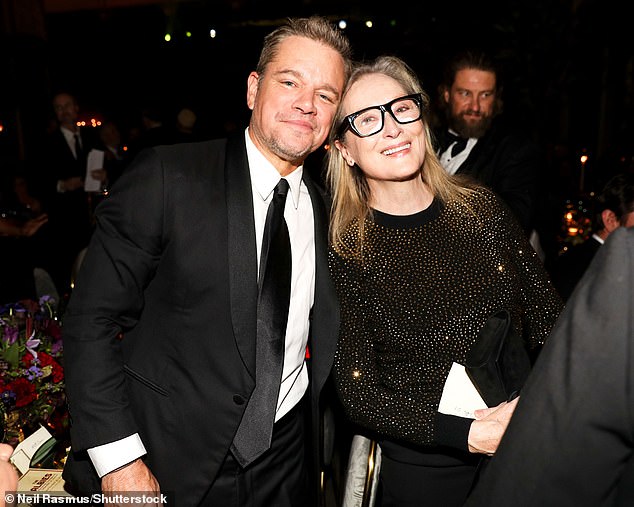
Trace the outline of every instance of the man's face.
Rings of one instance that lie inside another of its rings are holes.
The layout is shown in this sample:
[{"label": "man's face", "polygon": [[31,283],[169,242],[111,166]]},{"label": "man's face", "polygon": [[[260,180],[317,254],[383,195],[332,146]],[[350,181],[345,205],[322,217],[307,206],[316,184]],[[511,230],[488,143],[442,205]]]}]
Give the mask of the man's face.
[{"label": "man's face", "polygon": [[262,75],[252,72],[248,79],[247,103],[252,112],[249,131],[252,141],[282,175],[288,174],[303,162],[307,155],[322,145],[327,137],[332,119],[343,90],[345,75],[343,59],[335,50],[322,44],[303,37],[293,36],[282,41],[278,47],[276,55]]},{"label": "man's face", "polygon": [[59,124],[68,128],[74,129],[77,121],[79,109],[77,104],[73,97],[64,93],[54,97],[53,102],[53,107]]},{"label": "man's face", "polygon": [[444,99],[447,105],[449,126],[463,137],[481,138],[489,128],[494,117],[497,112],[496,77],[493,72],[474,69],[464,69],[457,72],[453,84],[450,89],[444,91]]}]

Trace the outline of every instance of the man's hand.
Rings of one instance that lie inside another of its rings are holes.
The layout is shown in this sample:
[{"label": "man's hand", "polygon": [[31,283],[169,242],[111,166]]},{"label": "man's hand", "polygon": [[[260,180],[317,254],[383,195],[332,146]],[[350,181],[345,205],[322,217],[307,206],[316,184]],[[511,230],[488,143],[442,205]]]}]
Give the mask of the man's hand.
[{"label": "man's hand", "polygon": [[[105,495],[122,495],[129,492],[131,496],[138,496],[144,493],[149,497],[160,497],[160,487],[157,480],[149,469],[141,459],[138,459],[125,466],[103,476],[101,482],[102,490]],[[163,505],[160,503],[146,503],[145,505]],[[126,505],[122,503],[121,506]]]},{"label": "man's hand", "polygon": [[517,398],[510,402],[504,402],[495,407],[475,411],[476,418],[471,425],[468,437],[468,447],[470,452],[490,455],[494,454],[506,429],[517,404],[520,398]]},{"label": "man's hand", "polygon": [[70,192],[79,189],[83,188],[84,184],[83,180],[80,176],[76,176],[62,180],[61,189],[65,192]]},{"label": "man's hand", "polygon": [[91,170],[91,177],[103,183],[106,182],[107,178],[108,175],[106,170],[102,168],[100,169],[95,169]]},{"label": "man's hand", "polygon": [[48,217],[46,214],[42,214],[37,217],[28,220],[21,225],[20,235],[29,237],[36,233],[42,225],[48,222]]}]

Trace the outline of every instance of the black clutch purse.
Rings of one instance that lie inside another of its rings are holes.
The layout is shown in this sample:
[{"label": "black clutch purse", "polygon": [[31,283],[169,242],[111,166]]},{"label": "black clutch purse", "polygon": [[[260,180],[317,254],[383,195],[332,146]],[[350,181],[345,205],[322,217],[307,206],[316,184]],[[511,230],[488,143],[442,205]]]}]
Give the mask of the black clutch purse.
[{"label": "black clutch purse", "polygon": [[508,401],[516,396],[519,392],[531,370],[531,362],[523,340],[517,334],[512,325],[510,315],[507,310],[501,310],[490,317],[479,334],[474,345],[468,353],[465,367],[467,374],[483,399],[489,407],[495,406],[504,401]]}]

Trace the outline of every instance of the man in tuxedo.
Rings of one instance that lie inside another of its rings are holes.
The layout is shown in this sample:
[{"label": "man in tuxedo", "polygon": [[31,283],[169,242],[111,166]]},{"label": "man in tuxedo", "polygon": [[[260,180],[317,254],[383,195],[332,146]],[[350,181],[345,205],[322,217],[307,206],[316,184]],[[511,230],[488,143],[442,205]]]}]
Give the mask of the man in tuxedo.
[{"label": "man in tuxedo", "polygon": [[503,86],[501,82],[501,73],[495,60],[486,53],[475,50],[466,50],[455,55],[446,65],[440,90],[440,102],[445,114],[445,121],[436,134],[439,159],[449,174],[464,174],[491,188],[504,200],[528,235],[535,229],[537,208],[536,203],[540,168],[543,163],[538,149],[528,138],[511,130],[501,114]]},{"label": "man in tuxedo", "polygon": [[553,283],[564,300],[568,299],[587,268],[598,251],[610,234],[620,227],[634,227],[634,175],[624,173],[613,176],[606,184],[594,205],[595,209],[593,215],[592,226],[593,234],[581,244],[574,246],[557,258],[553,263],[550,269]]},{"label": "man in tuxedo", "polygon": [[73,94],[63,91],[55,94],[52,100],[57,126],[47,137],[44,145],[35,157],[32,166],[31,183],[36,194],[49,216],[50,236],[50,265],[45,266],[52,276],[60,294],[67,294],[70,289],[71,268],[78,254],[88,243],[92,229],[88,195],[84,190],[84,182],[86,171],[87,154],[96,144],[96,138],[89,129],[79,127],[79,103]]},{"label": "man in tuxedo", "polygon": [[[97,474],[104,492],[143,491],[172,493],[177,506],[311,506],[318,500],[320,394],[331,369],[338,330],[338,306],[327,263],[327,208],[319,188],[301,171],[305,158],[324,143],[351,67],[349,44],[342,33],[322,17],[291,19],[266,37],[258,64],[247,80],[247,104],[252,112],[248,128],[232,138],[151,148],[141,151],[97,210],[97,225],[63,321],[67,390],[71,419],[72,452],[63,475],[75,490],[84,492],[98,489]],[[281,202],[290,245],[290,295],[281,340],[283,361],[276,377],[263,373],[276,359],[261,352],[263,346],[276,344],[260,341],[262,329],[275,328],[278,318],[264,318],[268,308],[262,308],[269,270],[283,272],[281,257],[262,261],[270,211]],[[276,394],[270,405],[255,409],[265,387]]]},{"label": "man in tuxedo", "polygon": [[465,506],[470,507],[512,505],[516,507],[603,506],[634,506],[634,420],[632,410],[634,406],[634,287],[634,230],[621,228],[610,235],[593,260],[561,315],[522,391],[518,405],[497,451],[481,477]]}]

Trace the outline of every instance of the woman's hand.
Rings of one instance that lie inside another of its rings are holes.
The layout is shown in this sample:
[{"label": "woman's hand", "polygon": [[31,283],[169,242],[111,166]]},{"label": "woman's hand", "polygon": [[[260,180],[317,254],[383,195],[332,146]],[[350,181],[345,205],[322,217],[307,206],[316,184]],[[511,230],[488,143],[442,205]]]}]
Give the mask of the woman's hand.
[{"label": "woman's hand", "polygon": [[490,456],[494,454],[506,429],[518,402],[520,398],[516,398],[510,402],[504,402],[495,407],[475,411],[475,419],[471,425],[468,437],[468,448],[470,452],[486,454]]}]

